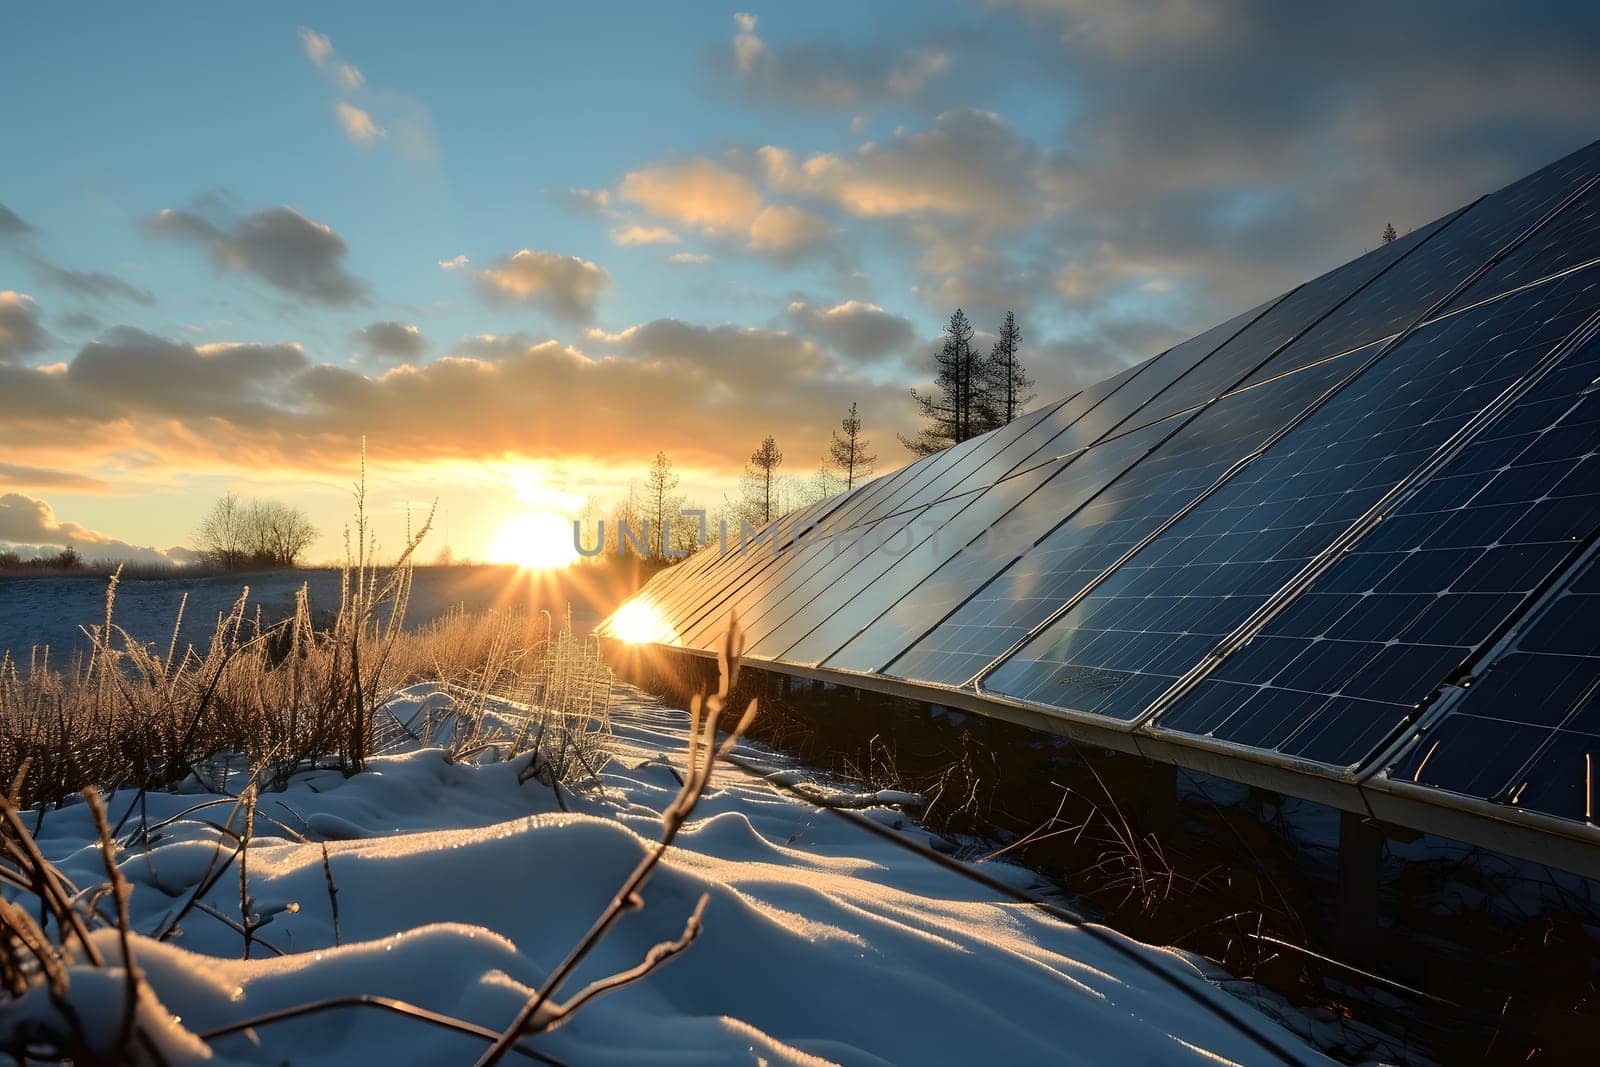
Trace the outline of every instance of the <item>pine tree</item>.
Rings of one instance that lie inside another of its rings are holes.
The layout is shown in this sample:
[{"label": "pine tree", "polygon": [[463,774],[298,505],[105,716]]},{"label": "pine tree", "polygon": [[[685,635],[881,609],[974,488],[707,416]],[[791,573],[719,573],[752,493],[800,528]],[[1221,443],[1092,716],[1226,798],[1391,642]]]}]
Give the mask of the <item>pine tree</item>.
[{"label": "pine tree", "polygon": [[757,450],[752,455],[747,472],[755,484],[759,486],[761,497],[761,519],[764,524],[773,518],[773,493],[776,468],[783,462],[783,454],[777,447],[773,436],[768,435]]},{"label": "pine tree", "polygon": [[998,387],[995,402],[1001,423],[1008,423],[1025,412],[1027,405],[1036,397],[1031,390],[1034,383],[1027,374],[1018,357],[1022,336],[1013,311],[1008,310],[997,339],[991,351],[990,360]]},{"label": "pine tree", "polygon": [[679,485],[679,476],[673,471],[671,461],[663,450],[658,452],[645,479],[644,509],[651,526],[651,558],[658,559],[665,557],[668,525],[682,505],[682,497],[674,495],[672,491]]},{"label": "pine tree", "polygon": [[999,413],[994,403],[995,392],[994,366],[973,344],[974,330],[963,310],[957,309],[946,326],[941,347],[935,358],[935,390],[926,396],[913,389],[912,395],[926,424],[915,438],[900,437],[902,443],[913,452],[926,455],[999,426]]},{"label": "pine tree", "polygon": [[1399,235],[1392,223],[1387,223],[1381,237],[1384,244],[1390,243],[1398,239]]},{"label": "pine tree", "polygon": [[856,481],[870,478],[877,456],[867,450],[870,442],[861,436],[862,421],[858,413],[857,404],[853,402],[841,425],[843,436],[836,429],[833,433],[829,449],[829,458],[834,468],[844,480],[846,490],[852,489]]}]

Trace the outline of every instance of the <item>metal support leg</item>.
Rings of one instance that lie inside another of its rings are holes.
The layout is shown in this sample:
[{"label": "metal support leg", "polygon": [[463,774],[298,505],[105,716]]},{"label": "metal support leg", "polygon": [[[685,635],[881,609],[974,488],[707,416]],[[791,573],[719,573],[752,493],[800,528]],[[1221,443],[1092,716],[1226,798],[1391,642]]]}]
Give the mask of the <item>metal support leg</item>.
[{"label": "metal support leg", "polygon": [[1370,958],[1379,947],[1378,916],[1382,861],[1386,837],[1381,826],[1361,814],[1343,811],[1340,815],[1336,904],[1336,943],[1339,950],[1350,958]]}]

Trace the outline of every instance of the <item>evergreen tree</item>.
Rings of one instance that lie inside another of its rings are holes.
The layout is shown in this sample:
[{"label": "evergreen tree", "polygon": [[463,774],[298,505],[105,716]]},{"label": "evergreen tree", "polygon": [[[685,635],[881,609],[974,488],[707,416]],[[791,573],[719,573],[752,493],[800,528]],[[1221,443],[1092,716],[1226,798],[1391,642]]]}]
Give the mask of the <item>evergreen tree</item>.
[{"label": "evergreen tree", "polygon": [[1033,382],[1018,359],[1018,354],[1022,337],[1014,312],[1008,310],[997,339],[991,351],[990,360],[994,380],[998,383],[995,405],[1002,424],[1008,423],[1025,412],[1027,405],[1035,398],[1032,390]]},{"label": "evergreen tree", "polygon": [[913,389],[912,395],[926,424],[913,439],[901,436],[902,443],[913,452],[926,455],[984,432],[1000,424],[999,412],[995,404],[996,384],[993,364],[973,344],[974,330],[963,310],[957,309],[946,326],[941,347],[935,358],[935,387],[933,393],[925,395]]},{"label": "evergreen tree", "polygon": [[757,450],[752,454],[750,464],[747,468],[747,474],[755,485],[759,487],[762,524],[770,521],[773,515],[775,473],[783,460],[783,454],[777,447],[773,436],[768,435]]},{"label": "evergreen tree", "polygon": [[841,425],[843,437],[838,430],[833,432],[829,450],[829,459],[835,469],[844,480],[846,490],[852,489],[856,481],[870,478],[877,455],[868,451],[869,441],[861,436],[862,422],[858,412],[857,404],[853,402]]},{"label": "evergreen tree", "polygon": [[1382,235],[1382,241],[1386,244],[1397,240],[1399,235],[1392,223],[1387,223]]}]

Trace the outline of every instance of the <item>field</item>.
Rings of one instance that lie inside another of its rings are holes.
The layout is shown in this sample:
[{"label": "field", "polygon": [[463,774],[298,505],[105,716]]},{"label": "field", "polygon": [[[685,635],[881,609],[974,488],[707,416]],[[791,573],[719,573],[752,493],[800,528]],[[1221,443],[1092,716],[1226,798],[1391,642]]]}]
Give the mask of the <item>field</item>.
[{"label": "field", "polygon": [[[128,950],[143,976],[137,1027],[168,1063],[202,1062],[208,1054],[236,1062],[472,1062],[487,1041],[458,1027],[497,1034],[550,975],[657,839],[686,767],[689,719],[619,686],[610,710],[604,769],[561,787],[530,774],[530,756],[507,758],[495,747],[450,758],[464,724],[422,685],[386,704],[383,713],[417,733],[432,711],[434,748],[406,737],[349,779],[332,769],[309,770],[241,804],[237,763],[169,792],[107,796],[119,869],[130,885]],[[660,971],[590,1002],[522,1045],[545,1063],[910,1063],[953,1060],[1050,1063],[1261,1061],[1262,1050],[1227,1021],[1236,1016],[1311,1063],[1317,1054],[1219,989],[1186,957],[1112,936],[1115,945],[927,864],[736,769],[723,766],[642,892],[643,909],[623,917],[567,985],[561,1003],[682,938],[690,914],[701,915],[692,940]],[[35,837],[70,889],[98,901],[105,927],[89,934],[106,966],[69,965],[58,1004],[41,984],[0,1017],[0,1044],[16,1050],[25,1026],[37,1034],[67,1030],[62,1006],[76,1008],[85,1051],[109,1057],[122,1038],[123,956],[91,808],[78,800],[44,815]],[[916,827],[902,809],[878,803],[863,814],[919,843],[960,847]],[[789,780],[817,780],[769,751],[746,743],[738,755]],[[998,860],[980,865],[989,875],[1026,887],[1031,873]],[[487,717],[514,731],[520,709],[497,702]],[[431,1021],[374,1006],[379,997],[430,1013]],[[307,1014],[292,1009],[333,999],[337,1009]],[[1174,996],[1174,980],[1199,998]]]}]

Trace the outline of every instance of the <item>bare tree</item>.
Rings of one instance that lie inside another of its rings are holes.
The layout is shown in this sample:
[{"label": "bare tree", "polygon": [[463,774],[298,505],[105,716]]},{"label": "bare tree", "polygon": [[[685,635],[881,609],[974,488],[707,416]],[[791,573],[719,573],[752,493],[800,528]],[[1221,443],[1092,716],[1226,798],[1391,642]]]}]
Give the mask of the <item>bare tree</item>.
[{"label": "bare tree", "polygon": [[752,454],[747,473],[754,484],[759,486],[761,503],[761,519],[763,523],[770,521],[773,515],[773,490],[776,471],[783,461],[783,454],[777,447],[773,436],[768,435],[757,450]]},{"label": "bare tree", "polygon": [[833,432],[829,450],[829,458],[834,468],[844,480],[847,491],[853,488],[856,481],[870,478],[877,455],[868,451],[869,441],[861,436],[862,424],[856,403],[852,402],[848,413],[841,423],[843,435],[837,430]]},{"label": "bare tree", "polygon": [[215,502],[197,526],[194,538],[197,549],[214,565],[227,569],[234,569],[245,563],[248,543],[247,507],[235,493],[229,492]]},{"label": "bare tree", "polygon": [[669,539],[668,525],[682,505],[683,498],[673,493],[680,481],[679,476],[673,471],[671,462],[664,451],[658,451],[646,477],[643,506],[652,528],[649,553],[651,558],[658,559],[665,557]]},{"label": "bare tree", "polygon": [[276,501],[244,501],[231,491],[217,500],[202,519],[194,535],[196,546],[213,565],[232,570],[247,565],[262,567],[293,567],[315,541],[318,531],[300,510]]},{"label": "bare tree", "polygon": [[632,555],[642,557],[649,552],[649,533],[647,527],[650,516],[640,495],[637,481],[630,481],[627,496],[614,505],[612,524],[615,551],[620,556]]},{"label": "bare tree", "polygon": [[303,513],[288,505],[275,501],[254,501],[245,510],[246,543],[252,562],[262,566],[293,567],[316,539],[318,532]]},{"label": "bare tree", "polygon": [[700,512],[706,516],[704,520],[694,516],[678,514],[676,521],[669,531],[673,550],[682,554],[689,554],[703,547],[701,521],[706,521],[706,535],[711,541],[715,539],[709,510],[698,504],[685,503],[680,500],[680,509]]}]

